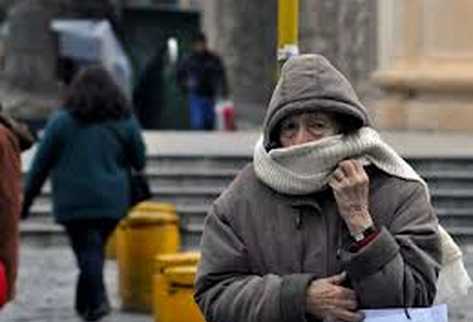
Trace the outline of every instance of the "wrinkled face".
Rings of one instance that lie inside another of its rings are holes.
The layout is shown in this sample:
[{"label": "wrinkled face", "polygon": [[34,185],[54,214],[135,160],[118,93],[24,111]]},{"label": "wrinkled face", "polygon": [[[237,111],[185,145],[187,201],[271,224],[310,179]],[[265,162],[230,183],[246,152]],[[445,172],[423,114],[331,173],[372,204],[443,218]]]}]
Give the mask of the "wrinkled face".
[{"label": "wrinkled face", "polygon": [[279,127],[279,142],[282,147],[288,147],[322,139],[322,138],[334,135],[341,132],[341,126],[334,115],[330,113],[320,112],[305,112],[302,113],[291,115],[282,120]]}]

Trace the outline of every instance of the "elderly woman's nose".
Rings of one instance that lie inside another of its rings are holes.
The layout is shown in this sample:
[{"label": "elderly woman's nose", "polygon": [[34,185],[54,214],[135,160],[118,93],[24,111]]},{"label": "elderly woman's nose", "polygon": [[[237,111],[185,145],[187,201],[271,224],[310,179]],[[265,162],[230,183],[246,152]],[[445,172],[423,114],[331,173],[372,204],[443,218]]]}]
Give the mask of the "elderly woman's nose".
[{"label": "elderly woman's nose", "polygon": [[311,133],[304,127],[300,127],[297,132],[295,139],[295,144],[302,144],[319,139],[316,137]]}]

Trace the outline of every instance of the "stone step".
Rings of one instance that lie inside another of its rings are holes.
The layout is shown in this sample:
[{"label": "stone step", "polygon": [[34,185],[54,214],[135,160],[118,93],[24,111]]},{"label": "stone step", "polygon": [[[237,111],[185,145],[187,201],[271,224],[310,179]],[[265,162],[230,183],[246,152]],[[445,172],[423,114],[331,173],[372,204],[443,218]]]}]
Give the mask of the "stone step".
[{"label": "stone step", "polygon": [[448,179],[469,180],[473,180],[473,171],[455,170],[436,170],[434,171],[420,171],[419,173],[423,178],[428,179],[435,178]]},{"label": "stone step", "polygon": [[[192,206],[180,205],[176,205],[176,211],[182,223],[189,224],[202,224],[204,221],[208,211],[209,207],[204,205]],[[50,202],[48,203],[46,202],[42,204],[36,204],[32,207],[31,214],[31,218],[41,220],[46,217],[45,221],[50,219],[47,218],[52,218],[52,207]]]},{"label": "stone step", "polygon": [[147,169],[146,174],[151,186],[156,187],[170,187],[174,186],[185,187],[198,186],[217,187],[223,190],[229,185],[239,172],[238,170],[231,169],[227,170],[215,169],[210,170],[188,169],[171,169],[167,170],[159,169]]},{"label": "stone step", "polygon": [[31,218],[27,220],[20,222],[20,228],[19,226],[21,242],[25,242],[30,243],[36,245],[41,245],[46,247],[56,245],[67,245],[69,242],[67,237],[65,234],[62,226],[57,224],[50,218],[47,220],[39,220]]},{"label": "stone step", "polygon": [[417,171],[421,173],[428,171],[473,171],[473,157],[452,157],[448,158],[431,156],[429,157],[414,158],[410,157],[406,158],[406,161]]},{"label": "stone step", "polygon": [[426,181],[431,189],[468,189],[473,190],[473,172],[463,171],[445,170],[440,171],[426,171],[419,173]]},{"label": "stone step", "polygon": [[[436,213],[438,216],[441,223],[447,227],[464,227],[473,226],[473,208],[442,208],[440,209],[436,209]],[[182,223],[187,225],[203,224],[209,208],[208,206],[193,206],[177,205],[177,213]],[[32,209],[32,218],[43,218],[51,216],[51,204],[44,204],[42,205],[35,205]]]},{"label": "stone step", "polygon": [[[54,223],[51,217],[44,218],[32,218],[26,221],[20,222],[20,233],[22,240],[29,242],[46,246],[69,243],[61,226]],[[197,208],[192,210],[190,208],[189,212],[199,213],[202,220],[189,221],[185,220],[181,220],[180,227],[182,246],[183,249],[195,249],[199,247],[201,237],[204,225],[201,211]],[[465,241],[473,241],[473,231],[472,218],[465,218],[469,215],[465,213],[460,215],[462,218],[457,222],[446,224],[444,220],[445,215],[439,214],[440,221],[445,228],[456,240]]]},{"label": "stone step", "polygon": [[[48,217],[43,218],[33,218],[20,222],[20,235],[22,242],[25,242],[37,245],[49,246],[62,244],[65,245],[69,243],[68,239],[62,226],[55,223],[52,218]],[[199,246],[203,228],[203,221],[199,223],[185,222],[181,221],[180,226],[181,239],[182,249],[194,249]]]},{"label": "stone step", "polygon": [[461,227],[473,227],[473,208],[462,208],[458,209],[436,209],[435,211],[438,217],[440,222],[443,226],[448,228]]},{"label": "stone step", "polygon": [[177,168],[184,169],[211,169],[234,170],[240,170],[253,159],[248,155],[235,156],[221,155],[206,156],[204,155],[168,155],[162,156],[156,155],[158,156],[147,156],[147,168],[167,170],[168,169],[173,169]]},{"label": "stone step", "polygon": [[[205,181],[215,181],[219,182],[224,181],[229,183],[237,176],[241,169],[223,169],[218,167],[214,168],[186,168],[178,165],[172,168],[166,169],[158,167],[146,167],[144,174],[151,181],[155,181],[159,182],[163,180],[178,182],[183,180],[187,180],[191,183],[195,183],[200,186],[205,185]],[[51,190],[51,185],[48,179],[43,187],[43,191],[47,192]]]},{"label": "stone step", "polygon": [[469,190],[473,190],[473,180],[465,179],[454,179],[434,178],[436,179],[432,179],[426,180],[429,187],[429,189],[454,189]]},{"label": "stone step", "polygon": [[467,189],[440,189],[431,189],[432,203],[435,208],[440,209],[448,209],[455,208],[453,209],[464,208],[473,208],[473,190]]},{"label": "stone step", "polygon": [[172,203],[176,205],[189,206],[209,206],[223,191],[223,189],[216,187],[207,187],[159,187],[152,190],[153,198],[162,202],[168,202]]},{"label": "stone step", "polygon": [[192,225],[188,225],[181,227],[181,246],[184,250],[188,250],[197,249],[200,247],[200,242],[202,235],[204,225],[202,224],[190,224]]},{"label": "stone step", "polygon": [[[189,186],[191,187],[168,186],[170,187],[151,186],[153,199],[158,200],[161,202],[169,202],[176,205],[191,206],[197,206],[202,205],[209,206],[225,189],[221,187],[196,186],[198,187]],[[51,191],[48,189],[44,189],[41,195],[34,201],[39,205],[44,205],[48,203],[51,198]]]},{"label": "stone step", "polygon": [[452,237],[453,237],[455,241],[459,242],[461,244],[471,244],[473,241],[473,227],[451,227],[453,228],[448,228],[447,230]]}]

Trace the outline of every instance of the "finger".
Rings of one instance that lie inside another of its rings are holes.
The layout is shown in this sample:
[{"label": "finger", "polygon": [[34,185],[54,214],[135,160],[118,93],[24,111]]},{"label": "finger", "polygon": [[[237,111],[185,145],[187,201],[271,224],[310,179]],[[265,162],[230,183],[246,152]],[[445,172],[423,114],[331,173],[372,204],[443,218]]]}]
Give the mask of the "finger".
[{"label": "finger", "polygon": [[339,286],[340,290],[339,289],[342,298],[350,300],[356,300],[356,294],[354,290],[347,288]]},{"label": "finger", "polygon": [[346,272],[342,272],[342,273],[328,277],[326,278],[327,282],[331,283],[332,284],[339,285],[343,283],[346,279]]},{"label": "finger", "polygon": [[355,170],[358,176],[364,179],[368,179],[368,176],[363,165],[362,164],[359,160],[353,160],[353,164],[355,168]]},{"label": "finger", "polygon": [[358,311],[356,312],[351,311],[340,308],[335,308],[331,313],[333,316],[340,320],[348,322],[359,322],[363,320],[364,319],[364,315],[363,313]]},{"label": "finger", "polygon": [[361,173],[365,172],[364,168],[360,160],[352,160],[352,165],[354,166],[355,170],[357,173]]},{"label": "finger", "polygon": [[337,181],[342,181],[344,179],[345,175],[343,171],[339,166],[332,174],[332,178],[333,178]]},{"label": "finger", "polygon": [[337,307],[338,307],[353,311],[357,309],[358,308],[358,304],[357,300],[351,299],[335,299],[330,303],[333,305]]},{"label": "finger", "polygon": [[333,177],[332,176],[329,180],[328,184],[332,189],[336,191],[340,190],[342,184]]},{"label": "finger", "polygon": [[343,171],[346,177],[352,177],[356,175],[356,169],[354,165],[353,164],[353,160],[346,160],[339,163],[339,169],[340,167]]}]

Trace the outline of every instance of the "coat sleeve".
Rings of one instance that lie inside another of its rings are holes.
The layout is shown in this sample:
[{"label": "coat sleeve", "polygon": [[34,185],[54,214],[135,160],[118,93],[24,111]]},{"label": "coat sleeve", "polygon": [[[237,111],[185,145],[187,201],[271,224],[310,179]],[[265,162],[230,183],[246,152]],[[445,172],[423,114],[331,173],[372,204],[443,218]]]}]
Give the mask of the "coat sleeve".
[{"label": "coat sleeve", "polygon": [[401,307],[430,306],[433,302],[436,292],[436,283],[440,267],[441,257],[440,237],[438,230],[438,222],[424,187],[417,183],[411,183],[406,186],[405,196],[393,215],[393,220],[388,227],[380,227],[380,232],[374,240],[357,252],[342,251],[342,258],[344,265],[359,299],[362,308]]},{"label": "coat sleeve", "polygon": [[27,175],[24,190],[24,194],[22,215],[26,216],[33,201],[40,192],[43,185],[47,178],[54,163],[60,155],[63,144],[63,138],[62,131],[64,119],[60,114],[55,114],[48,123],[44,131],[43,135],[39,141],[35,154]]},{"label": "coat sleeve", "polygon": [[195,298],[208,322],[226,321],[239,322],[275,322],[306,321],[305,314],[305,300],[306,288],[313,278],[312,274],[295,274],[280,276],[274,274],[260,275],[252,273],[249,263],[247,248],[230,223],[224,216],[218,214],[214,205],[207,218],[201,244],[202,256],[197,273]]}]

